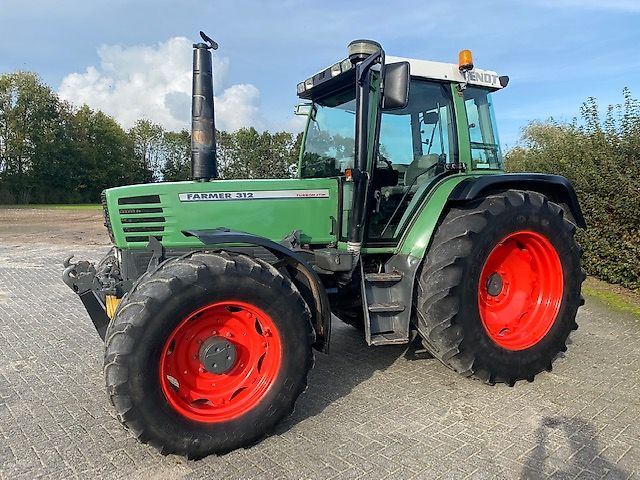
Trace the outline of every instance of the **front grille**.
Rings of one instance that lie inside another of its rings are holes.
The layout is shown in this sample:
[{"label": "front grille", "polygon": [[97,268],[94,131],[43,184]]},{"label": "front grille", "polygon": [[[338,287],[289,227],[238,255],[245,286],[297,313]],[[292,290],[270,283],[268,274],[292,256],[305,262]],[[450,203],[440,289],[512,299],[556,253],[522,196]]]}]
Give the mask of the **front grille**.
[{"label": "front grille", "polygon": [[115,239],[109,215],[105,190],[101,194],[101,202],[103,209],[104,225],[107,229],[110,240],[114,245]]},{"label": "front grille", "polygon": [[138,223],[159,222],[164,222],[166,218],[162,217],[133,217],[129,218],[122,218],[122,223]]},{"label": "front grille", "polygon": [[[149,204],[156,204],[160,203],[160,195],[146,195],[144,196],[124,197],[118,199],[118,205],[122,205],[125,207],[119,208],[120,220],[120,224],[125,235],[124,240],[129,243],[148,243],[150,237],[152,236],[161,241],[165,232],[165,228],[164,224],[166,220],[163,207],[159,206],[155,207],[146,206]],[[152,223],[157,225],[148,225]]]},{"label": "front grille", "polygon": [[142,227],[124,227],[123,230],[126,233],[130,233],[151,232],[160,232],[164,231],[164,227],[162,226],[146,226]]},{"label": "front grille", "polygon": [[133,208],[119,209],[119,213],[122,215],[132,214],[155,213],[162,213],[163,209],[159,207],[155,207],[151,208]]},{"label": "front grille", "polygon": [[160,199],[159,195],[148,195],[144,196],[123,197],[118,199],[118,204],[121,205],[144,204],[160,203]]},{"label": "front grille", "polygon": [[[135,242],[146,243],[150,240],[150,236],[126,236],[125,239],[128,242]],[[154,236],[157,240],[161,241],[163,237],[154,235]]]}]

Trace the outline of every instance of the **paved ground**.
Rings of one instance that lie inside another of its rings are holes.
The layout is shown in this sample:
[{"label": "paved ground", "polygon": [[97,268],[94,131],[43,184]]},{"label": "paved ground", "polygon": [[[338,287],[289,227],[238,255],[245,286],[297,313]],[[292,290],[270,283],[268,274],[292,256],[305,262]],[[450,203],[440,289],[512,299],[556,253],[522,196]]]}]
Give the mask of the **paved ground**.
[{"label": "paved ground", "polygon": [[194,462],[173,456],[163,457],[154,450],[136,442],[117,422],[104,393],[101,371],[101,344],[78,300],[59,279],[61,259],[72,250],[92,259],[98,257],[106,247],[81,248],[40,244],[22,246],[0,240],[0,479],[31,479],[36,477],[127,478],[373,478],[596,478],[623,479],[640,475],[640,322],[637,317],[615,313],[594,302],[588,302],[579,315],[580,326],[566,358],[557,362],[553,372],[540,375],[534,384],[520,383],[515,388],[486,386],[460,377],[431,359],[416,359],[402,347],[367,348],[357,332],[336,322],[331,356],[318,355],[308,391],[298,400],[296,413],[271,437],[252,448]]}]

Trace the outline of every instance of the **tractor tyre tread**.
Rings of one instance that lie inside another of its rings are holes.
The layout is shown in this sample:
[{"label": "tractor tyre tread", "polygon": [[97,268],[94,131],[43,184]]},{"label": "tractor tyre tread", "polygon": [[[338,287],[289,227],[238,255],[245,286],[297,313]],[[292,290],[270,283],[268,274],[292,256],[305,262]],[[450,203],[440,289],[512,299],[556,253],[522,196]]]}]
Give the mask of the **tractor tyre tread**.
[{"label": "tractor tyre tread", "polygon": [[[566,343],[570,333],[578,327],[575,321],[577,308],[585,302],[580,294],[580,286],[586,275],[580,267],[581,248],[573,239],[577,227],[566,218],[563,208],[548,200],[546,196],[533,191],[507,190],[478,199],[462,206],[450,208],[439,223],[417,279],[417,325],[424,347],[446,366],[465,376],[479,379],[488,384],[505,383],[512,386],[519,380],[532,381],[540,371],[551,370],[554,360],[566,350]],[[567,274],[572,277],[565,284],[566,295],[555,323],[560,323],[545,351],[535,352],[535,361],[529,367],[524,363],[516,365],[512,368],[499,368],[484,356],[479,354],[479,346],[465,342],[465,323],[467,319],[477,313],[477,298],[470,299],[466,289],[468,282],[478,281],[469,276],[472,264],[478,261],[478,244],[497,221],[501,222],[507,213],[520,209],[536,221],[551,221],[561,232],[561,237],[567,244],[565,249]],[[537,214],[546,220],[534,219]]]},{"label": "tractor tyre tread", "polygon": [[[104,361],[103,369],[109,400],[116,410],[118,419],[143,443],[153,446],[164,455],[177,454],[194,460],[213,453],[222,454],[237,448],[253,445],[272,432],[277,423],[293,411],[295,401],[306,388],[308,374],[313,365],[314,359],[311,347],[315,340],[309,308],[291,281],[271,265],[240,254],[223,251],[210,252],[195,252],[165,261],[156,269],[141,276],[120,304],[106,334]],[[279,294],[291,309],[292,319],[296,314],[302,318],[300,323],[304,338],[298,350],[302,361],[292,375],[283,378],[282,382],[289,388],[288,392],[272,396],[273,403],[268,410],[269,414],[257,424],[222,430],[218,429],[215,434],[194,435],[193,438],[176,438],[177,427],[165,428],[160,418],[156,421],[144,412],[139,393],[133,391],[131,384],[131,358],[144,340],[150,323],[171,299],[178,299],[190,289],[202,289],[217,276],[230,273],[248,278]]]}]

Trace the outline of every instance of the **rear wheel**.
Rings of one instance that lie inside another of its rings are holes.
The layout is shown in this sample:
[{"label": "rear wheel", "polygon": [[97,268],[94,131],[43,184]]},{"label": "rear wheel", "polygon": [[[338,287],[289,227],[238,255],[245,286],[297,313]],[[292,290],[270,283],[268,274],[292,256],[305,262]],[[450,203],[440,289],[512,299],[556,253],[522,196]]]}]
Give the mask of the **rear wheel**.
[{"label": "rear wheel", "polygon": [[314,339],[309,310],[292,283],[267,263],[241,255],[223,253],[196,253],[166,262],[156,271],[141,278],[121,304],[107,333],[104,371],[109,394],[121,420],[143,442],[152,444],[164,454],[175,453],[197,458],[213,453],[222,453],[255,443],[268,433],[281,419],[292,411],[295,400],[304,389],[313,360],[311,348]]},{"label": "rear wheel", "polygon": [[466,376],[474,376],[490,383],[503,382],[513,385],[517,380],[526,379],[532,381],[538,372],[551,369],[554,359],[566,349],[566,341],[571,331],[577,328],[575,320],[577,309],[581,303],[580,288],[585,276],[580,267],[581,249],[574,240],[575,226],[565,218],[562,208],[537,192],[509,190],[449,211],[440,224],[426,258],[418,284],[418,328],[426,348],[443,363]]}]

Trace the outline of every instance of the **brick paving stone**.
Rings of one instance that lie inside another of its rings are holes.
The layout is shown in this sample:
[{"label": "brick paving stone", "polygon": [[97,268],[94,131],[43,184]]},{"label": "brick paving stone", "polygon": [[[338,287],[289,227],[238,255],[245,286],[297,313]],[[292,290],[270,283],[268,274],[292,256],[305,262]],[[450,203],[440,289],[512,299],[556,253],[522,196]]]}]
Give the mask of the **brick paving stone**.
[{"label": "brick paving stone", "polygon": [[636,317],[611,310],[591,299],[579,312],[580,329],[574,334],[566,358],[557,361],[552,372],[541,374],[534,383],[490,387],[464,378],[404,346],[367,347],[358,332],[335,319],[331,356],[318,354],[308,389],[299,400],[294,414],[280,425],[273,436],[253,447],[198,461],[163,455],[136,441],[118,422],[105,394],[101,368],[103,347],[77,297],[60,281],[61,261],[70,254],[97,261],[108,249],[52,246],[46,244],[16,245],[0,243],[0,479],[64,478],[151,479],[169,478],[286,479],[424,478],[481,479],[547,478],[560,479],[625,479],[640,476],[640,320]]}]

